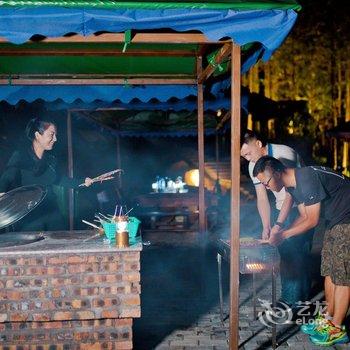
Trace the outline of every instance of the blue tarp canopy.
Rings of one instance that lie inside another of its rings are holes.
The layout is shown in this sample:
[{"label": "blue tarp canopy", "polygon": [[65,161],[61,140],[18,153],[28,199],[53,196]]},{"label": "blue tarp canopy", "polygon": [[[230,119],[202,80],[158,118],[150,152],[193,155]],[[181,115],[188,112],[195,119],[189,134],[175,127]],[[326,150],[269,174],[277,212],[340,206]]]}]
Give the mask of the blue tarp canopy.
[{"label": "blue tarp canopy", "polygon": [[233,39],[235,43],[241,46],[251,43],[258,42],[265,48],[262,57],[265,61],[270,57],[274,50],[279,47],[291,29],[295,22],[297,15],[294,9],[282,10],[258,10],[244,11],[201,9],[139,10],[111,10],[79,9],[52,7],[39,7],[37,8],[0,8],[0,36],[13,43],[19,44],[27,41],[34,35],[42,35],[48,37],[60,37],[70,33],[74,33],[86,36],[105,31],[112,32],[124,32],[129,29],[136,30],[155,30],[167,28],[180,32],[193,31],[201,31],[209,40],[216,41],[226,37]]},{"label": "blue tarp canopy", "polygon": [[[216,41],[225,38],[232,38],[235,43],[247,48],[242,67],[243,72],[247,70],[260,58],[267,60],[278,46],[282,43],[294,24],[297,16],[293,6],[269,9],[245,10],[202,8],[195,6],[191,8],[164,8],[154,9],[136,8],[130,9],[124,8],[108,9],[84,8],[45,6],[46,2],[26,7],[10,7],[22,3],[15,1],[0,3],[0,36],[12,43],[19,44],[25,43],[35,35],[54,38],[74,33],[86,36],[101,32],[118,33],[129,30],[138,31],[160,31],[169,30],[181,32],[195,31],[203,33],[209,40]],[[127,104],[136,99],[140,102],[140,107],[154,99],[162,103],[161,109],[169,108],[169,101],[174,97],[181,100],[187,96],[196,95],[196,87],[191,85],[183,85],[111,86],[71,86],[67,85],[55,86],[12,86],[10,77],[7,85],[0,86],[0,99],[15,105],[20,100],[33,101],[37,99],[42,99],[46,101],[53,101],[60,99],[65,103],[72,103],[77,100],[92,104],[94,100],[109,102],[117,100],[121,103]],[[187,109],[192,110],[196,108],[196,103],[176,102],[177,109]],[[218,98],[215,107],[209,107],[207,102],[206,109],[227,108],[228,100]],[[220,88],[213,86],[214,95],[219,96]],[[7,55],[10,62],[11,57]]]}]

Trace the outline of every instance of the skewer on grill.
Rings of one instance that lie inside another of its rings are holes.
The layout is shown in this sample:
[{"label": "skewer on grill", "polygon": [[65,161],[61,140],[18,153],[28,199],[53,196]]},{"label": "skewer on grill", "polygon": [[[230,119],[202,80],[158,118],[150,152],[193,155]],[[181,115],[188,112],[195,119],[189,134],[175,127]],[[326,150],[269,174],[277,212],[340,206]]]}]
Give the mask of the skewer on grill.
[{"label": "skewer on grill", "polygon": [[[123,171],[122,169],[117,169],[100,175],[92,179],[92,183],[99,182],[101,182],[113,179],[115,177],[111,175],[113,175],[120,172],[124,172]],[[85,183],[83,183],[78,186],[80,187],[85,186]]]}]

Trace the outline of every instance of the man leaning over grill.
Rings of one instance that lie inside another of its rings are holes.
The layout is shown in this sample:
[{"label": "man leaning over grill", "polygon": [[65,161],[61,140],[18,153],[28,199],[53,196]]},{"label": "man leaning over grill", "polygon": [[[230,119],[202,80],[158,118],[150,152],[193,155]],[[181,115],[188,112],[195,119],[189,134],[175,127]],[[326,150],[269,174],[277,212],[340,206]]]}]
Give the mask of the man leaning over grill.
[{"label": "man leaning over grill", "polygon": [[326,167],[314,166],[293,169],[287,168],[278,160],[266,155],[258,160],[253,170],[253,175],[269,188],[277,192],[284,188],[291,194],[298,205],[299,216],[290,227],[274,232],[270,237],[270,244],[278,245],[289,240],[293,237],[300,237],[304,233],[318,224],[320,216],[324,214],[327,229],[323,244],[321,266],[321,273],[325,278],[325,293],[327,305],[327,312],[318,316],[313,324],[306,324],[301,327],[302,331],[310,335],[310,340],[317,345],[328,346],[349,342],[345,328],[342,324],[348,311],[350,294],[350,185],[350,179]]},{"label": "man leaning over grill", "polygon": [[[247,130],[242,134],[241,151],[241,156],[249,161],[249,173],[255,187],[257,198],[257,206],[263,227],[262,236],[263,239],[269,239],[270,235],[284,227],[293,221],[298,214],[297,207],[292,208],[293,204],[293,200],[290,194],[283,189],[279,192],[273,192],[276,199],[275,203],[275,207],[271,210],[266,187],[253,175],[253,169],[257,161],[262,157],[266,155],[272,156],[279,159],[287,166],[295,168],[301,166],[301,161],[299,156],[291,147],[284,145],[267,143],[261,136],[251,130]],[[298,302],[308,300],[310,292],[311,283],[309,270],[307,269],[312,237],[312,231],[307,235],[296,237],[281,244],[278,248],[280,256],[281,296],[282,308],[287,303],[295,312]],[[271,215],[273,218],[273,224],[271,224]]]}]

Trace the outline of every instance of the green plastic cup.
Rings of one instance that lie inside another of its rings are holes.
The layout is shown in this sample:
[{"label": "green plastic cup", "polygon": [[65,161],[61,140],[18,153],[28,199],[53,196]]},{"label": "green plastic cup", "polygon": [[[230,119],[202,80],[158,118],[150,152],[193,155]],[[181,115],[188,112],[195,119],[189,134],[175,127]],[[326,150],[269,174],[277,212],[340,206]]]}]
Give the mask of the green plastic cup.
[{"label": "green plastic cup", "polygon": [[131,238],[135,238],[137,234],[139,225],[141,222],[140,220],[135,217],[129,217],[129,220],[127,228],[128,228],[129,233],[129,237]]},{"label": "green plastic cup", "polygon": [[115,241],[116,228],[116,224],[114,223],[103,222],[103,227],[106,237],[111,241]]}]

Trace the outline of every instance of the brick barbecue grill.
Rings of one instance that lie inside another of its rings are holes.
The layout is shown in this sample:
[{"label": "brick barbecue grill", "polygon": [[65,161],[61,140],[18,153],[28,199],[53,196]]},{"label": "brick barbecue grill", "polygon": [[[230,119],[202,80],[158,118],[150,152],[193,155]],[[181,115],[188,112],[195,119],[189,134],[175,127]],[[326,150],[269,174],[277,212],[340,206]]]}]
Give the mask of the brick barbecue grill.
[{"label": "brick barbecue grill", "polygon": [[[132,330],[133,318],[140,317],[140,253],[143,245],[138,241],[131,242],[131,247],[120,249],[104,244],[101,237],[85,241],[86,238],[93,237],[94,231],[73,231],[71,232],[46,232],[40,236],[40,240],[24,245],[3,246],[0,250],[0,348],[29,349],[132,349]],[[10,233],[15,237],[13,243],[20,243],[19,238],[24,238],[23,234]],[[36,233],[28,233],[29,237],[35,239]]]}]

